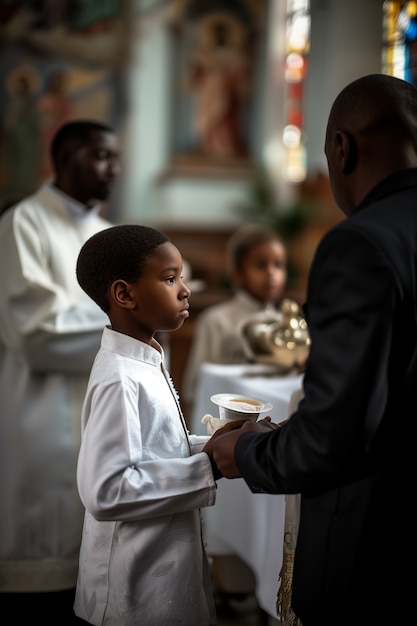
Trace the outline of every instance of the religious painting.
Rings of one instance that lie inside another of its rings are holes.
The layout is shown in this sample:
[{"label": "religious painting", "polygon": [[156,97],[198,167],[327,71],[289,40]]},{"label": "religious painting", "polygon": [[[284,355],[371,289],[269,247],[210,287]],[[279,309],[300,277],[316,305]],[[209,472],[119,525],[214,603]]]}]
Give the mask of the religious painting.
[{"label": "religious painting", "polygon": [[192,173],[219,173],[247,172],[253,160],[256,131],[256,118],[259,107],[257,83],[262,52],[261,33],[263,16],[262,3],[241,1],[225,2],[193,0],[177,3],[177,11],[174,15],[172,30],[173,56],[172,159],[171,167],[178,171]]},{"label": "religious painting", "polygon": [[118,89],[117,69],[124,56],[123,43],[126,39],[122,9],[123,0],[108,2],[69,3],[64,0],[53,2],[10,1],[0,5],[0,33],[1,45],[0,68],[0,199],[2,204],[10,204],[33,191],[40,184],[51,177],[52,171],[49,155],[50,143],[57,129],[65,122],[77,118],[95,119],[117,126],[121,113],[119,109],[122,98]]}]

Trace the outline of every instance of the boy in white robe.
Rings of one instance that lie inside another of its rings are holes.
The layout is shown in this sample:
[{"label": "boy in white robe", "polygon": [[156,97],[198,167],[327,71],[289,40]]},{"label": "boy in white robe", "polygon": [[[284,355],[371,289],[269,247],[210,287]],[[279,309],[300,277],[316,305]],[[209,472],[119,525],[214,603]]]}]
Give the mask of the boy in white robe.
[{"label": "boy in white robe", "polygon": [[90,624],[108,626],[181,624],[185,626],[209,626],[217,623],[209,568],[202,538],[200,507],[214,505],[216,494],[216,479],[221,477],[209,457],[213,439],[237,425],[230,422],[211,438],[189,434],[172,381],[165,367],[163,349],[154,337],[156,332],[177,330],[188,317],[190,291],[182,278],[182,258],[177,248],[160,231],[141,225],[124,225],[113,227],[92,237],[81,249],[77,265],[77,277],[81,286],[109,317],[111,324],[104,329],[101,346],[93,366],[82,412],[82,437],[77,474],[79,491],[86,510],[80,558],[75,608],[76,614]]}]

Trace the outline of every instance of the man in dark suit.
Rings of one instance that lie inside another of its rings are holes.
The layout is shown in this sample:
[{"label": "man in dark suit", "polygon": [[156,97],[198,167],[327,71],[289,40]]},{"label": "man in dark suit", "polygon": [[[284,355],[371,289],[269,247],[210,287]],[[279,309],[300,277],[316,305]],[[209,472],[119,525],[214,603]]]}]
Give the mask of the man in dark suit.
[{"label": "man in dark suit", "polygon": [[408,571],[414,564],[414,518],[412,514],[415,465],[414,423],[416,414],[417,366],[417,89],[408,82],[378,73],[357,79],[342,90],[332,106],[326,132],[325,146],[332,192],[346,219],[327,232],[318,246],[308,280],[306,312],[312,343],[304,380],[304,398],[284,426],[266,432],[252,422],[214,441],[214,462],[227,478],[243,477],[253,492],[301,493],[301,515],[294,565],[292,607],[304,626],[393,625],[407,623],[414,614],[414,596],[407,591]]}]

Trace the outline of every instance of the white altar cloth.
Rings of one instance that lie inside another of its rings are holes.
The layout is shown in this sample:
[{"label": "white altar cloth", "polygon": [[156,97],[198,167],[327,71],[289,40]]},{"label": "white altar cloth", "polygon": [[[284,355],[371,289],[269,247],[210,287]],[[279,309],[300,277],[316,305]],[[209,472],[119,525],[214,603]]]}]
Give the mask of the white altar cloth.
[{"label": "white altar cloth", "polygon": [[[278,578],[282,563],[285,508],[285,495],[253,494],[242,479],[229,480],[224,478],[218,481],[216,505],[202,509],[204,528],[204,536],[208,553],[212,555],[237,554],[252,570],[256,579],[256,596],[260,606],[271,616],[276,617],[276,597],[278,586]],[[189,431],[199,434],[206,434],[206,426],[201,423],[201,418],[208,413],[218,417],[218,407],[209,400],[212,395],[220,393],[233,393],[250,396],[272,404],[272,409],[261,416],[270,415],[273,422],[279,422],[287,417],[289,401],[293,391],[301,385],[302,375],[286,376],[278,376],[276,370],[271,366],[257,365],[226,365],[204,364],[200,376]]]}]

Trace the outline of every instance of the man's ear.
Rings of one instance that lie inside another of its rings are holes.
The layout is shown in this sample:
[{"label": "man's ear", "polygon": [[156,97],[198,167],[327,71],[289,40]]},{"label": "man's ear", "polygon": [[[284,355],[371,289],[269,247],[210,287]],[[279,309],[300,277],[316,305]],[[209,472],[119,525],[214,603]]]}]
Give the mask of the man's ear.
[{"label": "man's ear", "polygon": [[338,147],[339,155],[341,161],[343,174],[347,175],[351,174],[357,165],[358,155],[356,142],[353,136],[349,133],[342,131],[336,131],[336,139]]},{"label": "man's ear", "polygon": [[110,287],[110,299],[118,306],[123,308],[132,309],[137,305],[132,294],[129,283],[123,280],[119,279],[114,281]]}]

